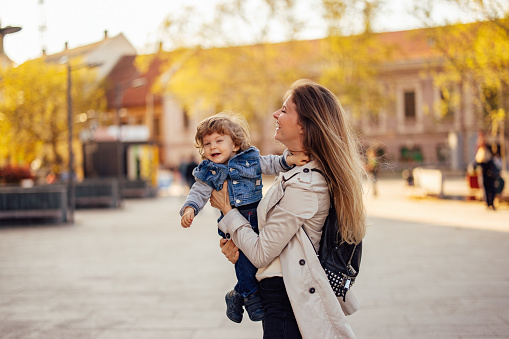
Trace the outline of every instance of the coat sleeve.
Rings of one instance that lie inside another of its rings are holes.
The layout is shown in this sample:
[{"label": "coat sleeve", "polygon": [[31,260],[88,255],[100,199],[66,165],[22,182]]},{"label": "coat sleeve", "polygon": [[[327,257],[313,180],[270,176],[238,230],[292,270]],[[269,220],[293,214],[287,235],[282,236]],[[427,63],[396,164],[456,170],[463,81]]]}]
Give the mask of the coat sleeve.
[{"label": "coat sleeve", "polygon": [[196,182],[192,186],[184,204],[179,213],[182,216],[186,207],[191,206],[195,211],[195,216],[201,211],[206,204],[210,197],[213,190],[213,188],[208,185],[204,182],[196,178]]},{"label": "coat sleeve", "polygon": [[266,222],[263,226],[259,225],[259,235],[254,232],[250,226],[249,222],[235,209],[226,214],[219,224],[219,228],[224,232],[230,235],[236,245],[239,247],[254,266],[260,268],[268,265],[275,257],[279,256],[281,252],[301,227],[306,219],[313,217],[317,213],[318,207],[318,200],[317,193],[298,185],[293,185],[286,187],[285,193],[277,205],[276,204],[268,214]]},{"label": "coat sleeve", "polygon": [[277,175],[283,171],[287,171],[293,167],[289,166],[286,161],[286,157],[289,155],[289,151],[286,149],[282,156],[275,155],[260,156],[260,165],[262,174],[269,175]]}]

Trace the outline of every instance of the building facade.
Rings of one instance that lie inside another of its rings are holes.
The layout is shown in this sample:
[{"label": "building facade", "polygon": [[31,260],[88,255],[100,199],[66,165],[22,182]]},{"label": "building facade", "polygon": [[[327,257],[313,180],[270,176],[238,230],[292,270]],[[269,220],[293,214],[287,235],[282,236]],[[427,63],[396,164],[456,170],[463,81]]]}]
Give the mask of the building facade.
[{"label": "building facade", "polygon": [[[483,128],[481,119],[468,88],[455,88],[450,90],[463,91],[459,107],[453,107],[444,115],[440,107],[443,101],[443,94],[435,84],[434,76],[443,71],[444,58],[432,45],[422,30],[380,33],[376,34],[378,41],[392,48],[392,58],[381,65],[379,70],[378,81],[386,97],[390,99],[388,105],[382,107],[376,112],[363,111],[359,116],[350,115],[350,119],[360,136],[364,145],[382,149],[388,164],[387,169],[396,170],[425,165],[461,171],[473,160],[477,146],[477,134]],[[213,109],[190,112],[173,97],[171,93],[166,93],[163,100],[163,137],[165,165],[169,166],[198,153],[193,146],[196,125],[203,117],[216,113]],[[260,135],[254,136],[254,143],[264,154],[281,152],[281,147],[273,142],[274,123],[269,118],[259,123],[264,125]],[[309,63],[310,72],[309,78],[316,78],[321,66],[317,64]],[[316,44],[316,41],[302,41],[301,44]],[[267,111],[267,117],[272,111]],[[279,108],[274,105],[273,110]]]},{"label": "building facade", "polygon": [[[449,90],[462,94],[460,104],[449,108],[446,113],[440,108],[444,101],[444,95],[435,83],[435,76],[444,70],[444,58],[433,46],[422,30],[379,33],[375,34],[379,43],[392,48],[392,57],[381,64],[378,73],[378,82],[389,103],[374,111],[362,111],[359,116],[348,113],[366,148],[375,147],[382,150],[388,163],[387,169],[397,170],[425,165],[461,171],[473,160],[477,145],[477,135],[484,127],[481,115],[468,86],[457,86]],[[179,68],[164,63],[171,59],[171,53],[161,58],[155,55],[146,71],[140,72],[135,64],[136,52],[123,35],[112,38],[106,37],[100,42],[46,57],[48,61],[57,61],[64,55],[85,54],[87,62],[101,64],[101,73],[106,81],[109,119],[111,124],[143,126],[147,132],[147,140],[158,143],[161,166],[177,168],[182,161],[187,161],[192,157],[199,161],[198,151],[194,148],[194,136],[197,124],[205,117],[217,113],[217,107],[204,108],[200,98],[196,97],[196,105],[184,105],[173,93],[163,90],[162,95],[152,89],[155,83],[160,82],[162,89],[166,87]],[[280,103],[275,102],[264,106],[265,111],[260,113],[258,120],[254,124],[258,126],[252,136],[253,143],[264,154],[283,152],[282,146],[273,141],[274,123],[270,116]],[[321,40],[295,42],[301,45],[306,52],[298,57],[304,60],[306,78],[318,79],[324,66],[313,54]]]}]

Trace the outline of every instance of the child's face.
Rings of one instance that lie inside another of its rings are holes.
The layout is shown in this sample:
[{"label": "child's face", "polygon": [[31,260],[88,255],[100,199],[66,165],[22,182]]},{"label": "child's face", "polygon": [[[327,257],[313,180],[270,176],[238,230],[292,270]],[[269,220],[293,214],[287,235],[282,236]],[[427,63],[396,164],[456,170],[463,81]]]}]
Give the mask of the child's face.
[{"label": "child's face", "polygon": [[232,138],[228,135],[222,135],[215,132],[213,134],[207,135],[203,138],[203,144],[204,154],[205,158],[215,163],[219,163],[224,164],[228,162],[236,153],[241,147],[234,145]]}]

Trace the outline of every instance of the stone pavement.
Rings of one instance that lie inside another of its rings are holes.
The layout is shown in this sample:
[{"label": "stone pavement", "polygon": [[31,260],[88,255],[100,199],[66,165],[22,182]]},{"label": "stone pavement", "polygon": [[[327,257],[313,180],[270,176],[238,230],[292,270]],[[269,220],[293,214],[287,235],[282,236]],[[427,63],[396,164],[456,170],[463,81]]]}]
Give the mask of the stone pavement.
[{"label": "stone pavement", "polygon": [[[216,338],[262,338],[261,324],[250,322],[247,318],[240,324],[231,323],[225,316],[224,294],[234,286],[234,267],[220,255],[215,224],[216,211],[208,207],[196,218],[192,228],[184,230],[180,227],[178,213],[183,197],[169,196],[148,200],[128,200],[122,210],[78,210],[75,225],[0,226],[0,338],[177,338],[181,339]],[[366,198],[370,226],[364,244],[363,261],[359,278],[353,289],[361,301],[361,310],[348,318],[358,338],[509,338],[509,205],[501,205],[497,212],[487,211],[480,202],[449,201],[428,199],[409,199],[402,181],[385,179],[379,182],[379,196],[374,199],[368,191]]]}]

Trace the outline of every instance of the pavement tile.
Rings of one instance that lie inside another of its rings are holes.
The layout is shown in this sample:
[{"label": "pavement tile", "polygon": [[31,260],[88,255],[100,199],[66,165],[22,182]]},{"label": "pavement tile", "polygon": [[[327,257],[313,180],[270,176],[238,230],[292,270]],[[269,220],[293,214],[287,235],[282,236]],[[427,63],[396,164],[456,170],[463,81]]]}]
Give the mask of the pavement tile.
[{"label": "pavement tile", "polygon": [[162,330],[144,329],[140,330],[134,329],[108,329],[94,338],[99,339],[164,339],[192,339],[195,332],[195,330],[181,330],[183,331],[175,330]]},{"label": "pavement tile", "polygon": [[458,338],[465,336],[477,336],[487,338],[495,337],[497,335],[494,331],[492,325],[488,324],[484,325],[480,324],[470,324],[462,323],[460,324],[443,322],[445,323],[435,323],[418,325],[414,324],[409,326],[395,325],[391,328],[391,334],[395,337],[420,338],[424,338],[424,335],[427,335],[427,338],[434,338],[439,336],[453,338],[457,337]]},{"label": "pavement tile", "polygon": [[56,331],[50,330],[32,330],[28,331],[24,330],[16,331],[10,333],[4,337],[2,335],[2,339],[71,339],[95,339],[100,332],[96,331],[91,331],[87,330],[83,331],[77,330],[60,330]]},{"label": "pavement tile", "polygon": [[216,328],[208,330],[197,330],[191,339],[258,339],[262,338],[263,334],[261,326],[257,327],[251,327],[243,326],[237,329],[227,328]]},{"label": "pavement tile", "polygon": [[[195,219],[190,229],[180,228],[178,212],[185,198],[171,196],[157,199],[127,200],[123,209],[77,210],[75,225],[52,225],[0,228],[0,338],[175,338],[190,339],[233,338],[262,338],[261,324],[246,320],[239,325],[226,319],[224,296],[235,284],[234,268],[219,252],[216,220],[219,214],[208,205]],[[485,210],[480,202],[445,201],[434,199],[408,199],[400,180],[380,180],[378,198],[365,197],[370,226],[363,246],[363,261],[359,277],[353,289],[361,303],[361,310],[348,318],[358,338],[509,338],[509,227],[509,207],[502,206],[494,213]]]}]

